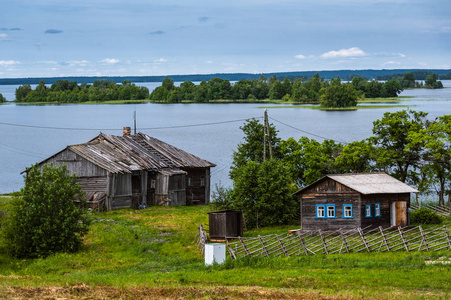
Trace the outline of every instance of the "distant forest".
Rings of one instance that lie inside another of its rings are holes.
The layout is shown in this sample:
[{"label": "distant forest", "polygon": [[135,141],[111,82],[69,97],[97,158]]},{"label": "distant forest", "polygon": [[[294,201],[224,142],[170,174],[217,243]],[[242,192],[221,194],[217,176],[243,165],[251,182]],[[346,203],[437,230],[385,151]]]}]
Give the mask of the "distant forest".
[{"label": "distant forest", "polygon": [[[197,82],[204,80],[208,81],[213,78],[220,78],[224,80],[234,81],[258,79],[261,76],[269,77],[276,75],[278,79],[283,80],[287,78],[291,81],[297,78],[304,80],[311,78],[317,73],[322,77],[328,79],[340,77],[342,80],[351,81],[353,77],[358,77],[366,79],[386,80],[403,76],[405,73],[412,72],[414,73],[416,80],[425,80],[427,76],[436,73],[439,80],[444,80],[451,79],[451,69],[433,69],[429,70],[413,69],[409,69],[375,70],[370,69],[366,70],[348,70],[326,71],[283,72],[269,73],[226,73],[204,74],[174,75],[169,75],[170,78],[176,82],[182,82],[186,81]],[[30,78],[0,78],[0,85],[9,85],[38,84],[43,80],[48,84],[53,84],[60,80],[64,80],[75,81],[79,83],[93,83],[94,81],[103,79],[109,81],[119,82],[128,81],[136,83],[143,82],[162,82],[166,75],[160,76],[91,76],[69,77],[52,77]]]}]

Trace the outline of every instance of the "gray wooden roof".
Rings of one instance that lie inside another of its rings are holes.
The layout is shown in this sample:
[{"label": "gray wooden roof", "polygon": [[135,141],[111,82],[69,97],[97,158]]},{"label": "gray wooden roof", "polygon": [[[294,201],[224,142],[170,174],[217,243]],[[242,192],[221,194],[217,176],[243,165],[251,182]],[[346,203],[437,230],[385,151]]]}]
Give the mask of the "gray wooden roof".
[{"label": "gray wooden roof", "polygon": [[325,178],[329,178],[342,184],[362,194],[385,194],[408,193],[418,193],[419,191],[400,181],[385,173],[363,173],[359,174],[347,174],[327,175],[316,182],[296,192],[296,194],[300,194],[304,190],[320,181],[324,180]]},{"label": "gray wooden roof", "polygon": [[112,173],[129,173],[139,170],[155,170],[181,168],[197,168],[214,167],[214,164],[166,143],[142,133],[129,136],[114,136],[101,133],[96,137],[86,143],[68,146],[67,148],[96,165]]}]

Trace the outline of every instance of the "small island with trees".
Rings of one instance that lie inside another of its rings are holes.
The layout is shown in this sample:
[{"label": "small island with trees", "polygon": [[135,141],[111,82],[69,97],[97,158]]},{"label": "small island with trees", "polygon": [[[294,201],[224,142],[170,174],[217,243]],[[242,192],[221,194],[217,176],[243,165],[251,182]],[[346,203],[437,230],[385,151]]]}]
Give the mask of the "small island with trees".
[{"label": "small island with trees", "polygon": [[23,103],[101,103],[114,101],[121,103],[148,101],[162,103],[176,103],[249,102],[284,103],[301,104],[319,104],[319,109],[343,109],[356,108],[357,103],[366,99],[383,98],[396,98],[403,89],[412,88],[443,88],[443,84],[437,80],[437,74],[433,73],[426,76],[424,83],[416,81],[414,72],[409,72],[400,77],[393,77],[385,81],[371,80],[355,75],[350,81],[342,82],[340,76],[327,80],[318,73],[309,78],[301,77],[293,78],[285,77],[281,80],[275,75],[268,78],[263,75],[256,79],[242,79],[235,82],[217,77],[201,81],[197,84],[187,80],[183,82],[178,86],[174,84],[174,80],[168,77],[163,78],[161,86],[156,87],[150,94],[148,87],[139,87],[129,81],[125,80],[120,84],[102,79],[95,80],[93,84],[83,83],[79,84],[75,81],[57,80],[49,88],[42,80],[33,91],[29,84],[24,84],[16,89],[16,101]]}]

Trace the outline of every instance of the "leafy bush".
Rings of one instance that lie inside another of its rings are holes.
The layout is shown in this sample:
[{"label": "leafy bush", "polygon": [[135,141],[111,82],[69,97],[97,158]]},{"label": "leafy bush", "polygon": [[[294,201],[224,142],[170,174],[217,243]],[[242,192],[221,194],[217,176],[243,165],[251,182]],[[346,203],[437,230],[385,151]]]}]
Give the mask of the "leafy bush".
[{"label": "leafy bush", "polygon": [[80,249],[83,235],[87,232],[89,223],[86,214],[73,202],[82,196],[82,191],[75,175],[69,175],[65,165],[59,168],[52,165],[44,165],[41,170],[36,164],[29,170],[25,180],[25,185],[22,191],[22,197],[14,196],[12,212],[3,223],[2,231],[3,241],[7,252],[14,257],[22,258],[45,257],[57,252],[74,252]]},{"label": "leafy bush", "polygon": [[437,214],[431,210],[423,207],[412,212],[410,217],[411,223],[412,224],[420,225],[421,224],[441,224],[442,222],[442,218]]}]

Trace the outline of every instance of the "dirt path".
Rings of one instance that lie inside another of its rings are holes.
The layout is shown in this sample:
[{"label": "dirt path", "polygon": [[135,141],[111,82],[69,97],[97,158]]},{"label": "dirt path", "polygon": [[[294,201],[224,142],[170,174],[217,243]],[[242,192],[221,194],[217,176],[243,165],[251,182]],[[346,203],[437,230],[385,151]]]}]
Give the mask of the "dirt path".
[{"label": "dirt path", "polygon": [[93,287],[85,285],[77,285],[79,286],[59,287],[52,286],[42,287],[0,287],[0,299],[317,299],[321,300],[332,299],[344,299],[331,296],[326,296],[316,293],[298,293],[294,291],[286,290],[263,289],[252,287],[247,288],[235,287],[160,287],[138,287],[124,288],[104,286],[97,286]]}]

